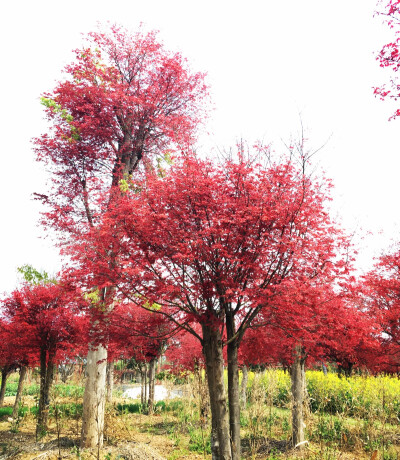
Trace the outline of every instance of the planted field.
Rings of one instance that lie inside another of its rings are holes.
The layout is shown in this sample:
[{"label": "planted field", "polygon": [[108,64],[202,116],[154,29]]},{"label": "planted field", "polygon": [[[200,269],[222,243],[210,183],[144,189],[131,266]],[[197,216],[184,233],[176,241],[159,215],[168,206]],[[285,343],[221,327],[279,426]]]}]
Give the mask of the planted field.
[{"label": "planted field", "polygon": [[[396,459],[400,457],[400,380],[395,377],[381,376],[355,376],[348,378],[339,378],[337,374],[307,371],[306,435],[307,443],[302,451],[291,448],[291,417],[290,376],[283,371],[270,369],[260,373],[249,372],[247,391],[247,401],[241,412],[241,431],[242,458],[247,459],[387,459]],[[204,379],[200,382],[190,377],[182,387],[184,397],[156,402],[153,416],[146,415],[146,408],[137,400],[128,400],[121,397],[122,391],[115,391],[112,403],[106,407],[103,449],[80,449],[79,444],[81,428],[83,386],[78,381],[71,384],[56,384],[53,390],[49,413],[49,429],[45,437],[36,442],[35,435],[38,389],[34,382],[27,385],[17,420],[11,420],[12,406],[17,385],[15,374],[7,385],[5,405],[0,410],[0,459],[13,458],[24,460],[39,458],[79,458],[83,459],[98,458],[110,460],[120,458],[171,460],[211,458],[210,433],[210,410],[207,402],[201,395],[206,394],[199,385],[205,385]],[[163,380],[163,384],[169,389],[176,387],[171,381]]]}]

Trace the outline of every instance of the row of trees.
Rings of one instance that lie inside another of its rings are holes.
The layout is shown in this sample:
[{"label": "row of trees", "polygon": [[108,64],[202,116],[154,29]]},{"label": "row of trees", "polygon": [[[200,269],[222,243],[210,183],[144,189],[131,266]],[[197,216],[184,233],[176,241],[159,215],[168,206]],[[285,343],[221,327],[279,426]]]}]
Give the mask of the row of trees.
[{"label": "row of trees", "polygon": [[[382,371],[399,372],[399,335],[397,303],[400,251],[382,258],[374,271],[364,278],[362,284],[353,285],[356,289],[339,296],[325,291],[316,291],[308,287],[301,295],[290,292],[279,292],[271,308],[275,310],[271,316],[260,315],[244,334],[235,363],[229,363],[229,350],[222,350],[221,363],[209,363],[204,352],[205,337],[202,319],[188,319],[181,328],[176,328],[176,321],[165,314],[159,314],[163,307],[159,304],[139,306],[135,303],[119,302],[107,316],[107,324],[101,335],[107,333],[109,372],[110,376],[113,361],[122,358],[133,358],[140,363],[149,363],[150,371],[149,414],[154,401],[154,374],[156,361],[165,352],[173,371],[179,373],[183,371],[193,372],[201,378],[199,371],[205,367],[209,377],[211,365],[217,368],[214,372],[223,372],[223,366],[235,365],[242,368],[243,376],[242,389],[246,384],[245,377],[248,366],[280,365],[290,370],[292,379],[293,407],[293,441],[296,446],[304,441],[303,423],[304,367],[322,360],[334,362],[346,372],[351,371],[352,366],[365,367],[375,372]],[[94,342],[93,335],[88,333],[93,307],[93,296],[84,294],[65,280],[51,281],[43,279],[35,284],[27,283],[3,301],[3,316],[0,329],[0,365],[2,372],[1,403],[3,399],[7,375],[19,367],[21,374],[14,410],[16,416],[27,367],[40,367],[40,393],[37,423],[37,438],[46,431],[50,391],[56,365],[83,355]],[[238,382],[234,401],[228,392],[230,422],[234,421],[231,406],[236,403],[240,412]],[[227,332],[220,323],[215,329],[211,323],[210,328],[221,332],[221,347],[228,341]],[[216,420],[215,425],[223,425],[224,420]],[[216,384],[208,378],[208,386]],[[290,306],[297,297],[296,307]],[[224,397],[223,381],[222,392],[219,396]],[[218,437],[214,444],[219,445]]]},{"label": "row of trees", "polygon": [[[399,251],[382,258],[373,272],[357,281],[352,274],[353,251],[348,238],[330,217],[327,208],[331,183],[324,178],[309,175],[310,157],[302,140],[280,157],[263,145],[246,150],[242,145],[221,159],[204,159],[195,153],[196,132],[205,115],[207,92],[203,73],[193,73],[180,55],[167,52],[154,33],[132,35],[115,25],[106,33],[89,33],[86,46],[76,51],[75,61],[65,69],[65,78],[41,98],[49,123],[49,132],[34,141],[38,160],[46,164],[54,181],[46,194],[35,194],[46,206],[42,224],[55,231],[68,264],[56,283],[45,280],[25,285],[3,301],[1,332],[8,337],[1,351],[1,367],[41,364],[41,404],[39,412],[44,414],[55,363],[65,356],[87,349],[87,374],[83,413],[82,446],[93,447],[102,444],[107,362],[121,356],[137,356],[154,363],[173,337],[176,361],[187,367],[205,365],[212,416],[212,450],[214,459],[240,459],[239,365],[278,363],[291,369],[293,398],[293,443],[300,446],[303,441],[302,406],[305,364],[314,360],[336,361],[347,372],[353,365],[364,365],[373,370],[397,370],[399,349],[397,290]],[[198,348],[179,345],[190,339],[198,342]],[[45,429],[46,419],[38,417],[38,433]],[[222,374],[226,365],[228,374],[227,395]],[[17,335],[25,340],[13,342]]]}]

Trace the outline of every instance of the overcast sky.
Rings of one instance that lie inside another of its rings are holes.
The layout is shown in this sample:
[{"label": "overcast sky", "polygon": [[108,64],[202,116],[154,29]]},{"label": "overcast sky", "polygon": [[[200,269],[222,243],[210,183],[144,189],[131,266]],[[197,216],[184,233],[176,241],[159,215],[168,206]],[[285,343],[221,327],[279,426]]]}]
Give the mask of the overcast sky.
[{"label": "overcast sky", "polygon": [[[27,263],[54,273],[60,265],[58,254],[37,224],[41,206],[32,200],[32,193],[44,190],[46,177],[41,165],[35,163],[29,140],[47,130],[39,98],[42,93],[52,89],[62,70],[73,58],[71,51],[82,44],[81,34],[96,29],[97,22],[117,22],[135,31],[141,21],[147,30],[157,29],[167,48],[181,52],[189,61],[193,70],[207,71],[214,108],[208,127],[209,134],[201,139],[201,145],[207,149],[228,147],[240,138],[269,142],[296,136],[300,128],[300,117],[307,130],[310,146],[316,148],[329,141],[318,155],[318,162],[335,184],[333,207],[349,231],[357,231],[356,239],[361,245],[359,266],[366,269],[371,266],[373,256],[389,245],[391,239],[400,239],[399,120],[387,121],[396,105],[374,99],[372,87],[389,80],[390,72],[380,69],[374,55],[393,35],[380,18],[373,17],[376,0],[296,0],[202,1],[174,0],[54,1],[7,1],[0,10],[1,69],[0,76],[1,106],[1,161],[0,165],[1,235],[0,292],[13,290],[17,282],[16,267]],[[361,241],[368,230],[371,234]]]}]

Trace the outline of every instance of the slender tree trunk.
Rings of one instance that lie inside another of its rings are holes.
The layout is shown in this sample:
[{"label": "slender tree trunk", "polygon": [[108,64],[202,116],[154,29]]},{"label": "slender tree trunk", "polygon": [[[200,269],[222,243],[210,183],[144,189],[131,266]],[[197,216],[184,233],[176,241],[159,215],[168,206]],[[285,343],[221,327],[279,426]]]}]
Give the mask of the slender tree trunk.
[{"label": "slender tree trunk", "polygon": [[228,414],[226,396],[224,385],[224,364],[222,344],[222,338],[219,330],[208,325],[202,325],[203,333],[203,351],[205,358],[212,416],[212,435],[211,439],[212,445],[212,456],[213,460],[232,460],[232,452],[230,440]]},{"label": "slender tree trunk", "polygon": [[106,375],[106,400],[107,404],[112,402],[112,397],[114,378],[114,363],[113,361],[111,362],[107,362]]},{"label": "slender tree trunk", "polygon": [[302,355],[301,347],[297,346],[295,350],[295,359],[291,367],[290,373],[291,377],[291,387],[293,404],[292,413],[292,440],[293,446],[303,447],[305,439],[304,434],[304,413],[303,409],[305,390],[305,359]]},{"label": "slender tree trunk", "polygon": [[21,400],[24,386],[25,382],[25,377],[27,373],[27,366],[21,366],[20,370],[20,374],[18,386],[14,404],[12,415],[13,420],[17,419]]},{"label": "slender tree trunk", "polygon": [[26,376],[27,382],[30,386],[31,383],[32,377],[32,369],[30,368],[27,369],[27,374]]},{"label": "slender tree trunk", "polygon": [[45,396],[46,377],[47,369],[47,352],[43,347],[40,351],[40,379],[39,402],[37,417],[36,434],[36,439],[40,438],[45,434],[46,428],[44,417],[44,409],[46,405]]},{"label": "slender tree trunk", "polygon": [[100,345],[95,348],[90,349],[87,356],[87,364],[86,369],[87,375],[83,403],[82,431],[81,440],[81,447],[96,447],[101,448],[103,441],[104,415],[105,401],[106,368],[107,362],[107,350],[104,346]]},{"label": "slender tree trunk", "polygon": [[[239,385],[238,353],[238,345],[236,339],[228,344],[227,348],[228,370],[228,389],[229,411],[230,434],[232,450],[232,460],[240,460],[241,453],[240,436],[240,408]],[[227,318],[227,330],[229,331],[231,325],[229,325],[229,321]],[[228,332],[228,339],[231,334]],[[234,332],[233,328],[231,332]]]},{"label": "slender tree trunk", "polygon": [[5,365],[7,366],[2,367],[1,370],[1,374],[2,380],[1,378],[0,397],[0,407],[3,406],[4,402],[6,386],[6,384],[8,376],[9,375],[11,370],[9,366]]},{"label": "slender tree trunk", "polygon": [[240,397],[241,407],[242,409],[246,408],[247,402],[247,394],[248,374],[248,369],[246,365],[242,365],[242,378],[240,392]]},{"label": "slender tree trunk", "polygon": [[147,363],[145,363],[144,366],[144,403],[146,404],[148,399],[148,395],[147,378]]},{"label": "slender tree trunk", "polygon": [[145,368],[144,370],[142,366],[140,367],[141,381],[141,401],[142,407],[144,406],[145,402]]},{"label": "slender tree trunk", "polygon": [[47,432],[48,415],[50,402],[50,390],[54,377],[55,363],[54,365],[55,352],[49,352],[45,349],[41,349],[40,356],[40,387],[39,404],[37,417],[36,438],[39,439]]},{"label": "slender tree trunk", "polygon": [[148,406],[148,410],[149,416],[153,414],[154,405],[155,389],[155,371],[157,360],[157,358],[154,358],[150,361],[149,366],[149,393]]}]

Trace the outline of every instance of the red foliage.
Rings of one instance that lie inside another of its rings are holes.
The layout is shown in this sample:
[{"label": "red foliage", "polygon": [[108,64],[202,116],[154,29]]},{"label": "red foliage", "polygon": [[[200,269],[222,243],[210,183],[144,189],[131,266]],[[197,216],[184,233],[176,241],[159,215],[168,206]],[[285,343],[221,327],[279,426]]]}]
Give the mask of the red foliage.
[{"label": "red foliage", "polygon": [[14,327],[15,325],[5,320],[0,320],[0,368],[16,369],[23,365],[26,366],[36,364],[37,360],[37,356],[30,350],[25,348],[23,345],[23,338],[18,334],[18,330]]},{"label": "red foliage", "polygon": [[18,290],[14,291],[10,296],[3,301],[2,312],[9,331],[16,339],[11,341],[15,346],[16,356],[35,356],[37,361],[40,352],[45,350],[48,358],[52,356],[57,360],[61,360],[68,356],[74,355],[79,345],[85,337],[82,332],[85,321],[78,308],[81,301],[72,287],[61,284],[49,283],[45,284],[31,285],[27,284]]},{"label": "red foliage", "polygon": [[[194,335],[182,330],[182,332],[176,336],[171,340],[165,355],[168,365],[172,372],[179,375],[188,371],[191,372],[197,371],[205,367],[204,358],[201,345],[198,339]],[[198,331],[198,332],[200,336],[200,331]]]},{"label": "red foliage", "polygon": [[108,345],[108,359],[112,360],[119,356],[128,359],[133,358],[137,361],[149,361],[154,358],[158,358],[164,352],[168,340],[174,329],[164,316],[158,314],[153,311],[141,308],[132,303],[118,304],[110,314],[108,318],[108,332],[109,336]]},{"label": "red foliage", "polygon": [[[399,98],[400,94],[399,89],[400,89],[399,82],[397,78],[397,73],[400,67],[400,0],[390,0],[385,6],[385,10],[378,12],[378,14],[385,17],[385,21],[390,28],[394,30],[394,37],[393,41],[384,45],[376,57],[382,68],[390,68],[393,72],[389,82],[389,88],[385,85],[374,88],[374,93],[382,100],[389,98],[396,100]],[[398,108],[391,118],[395,118],[400,115],[400,109]]]},{"label": "red foliage", "polygon": [[142,159],[148,164],[154,156],[164,150],[178,148],[191,142],[197,125],[202,117],[200,105],[206,94],[203,74],[190,72],[185,61],[179,54],[166,51],[157,39],[155,32],[130,34],[120,27],[113,26],[108,33],[90,33],[87,38],[87,46],[75,51],[76,60],[65,68],[65,79],[57,84],[53,92],[45,94],[42,100],[51,128],[50,132],[34,140],[38,160],[47,164],[54,173],[53,188],[50,195],[36,195],[49,205],[49,211],[45,214],[44,225],[51,225],[58,230],[78,235],[89,225],[94,226],[110,199],[107,193],[112,185],[118,187],[120,179],[128,179]]},{"label": "red foliage", "polygon": [[375,266],[374,270],[367,274],[364,278],[363,295],[364,307],[379,325],[381,329],[380,340],[382,347],[380,365],[382,369],[393,372],[399,372],[400,368],[400,258],[400,248],[396,247],[392,252],[380,257]]},{"label": "red foliage", "polygon": [[[315,361],[326,360],[337,363],[345,369],[351,369],[354,365],[373,367],[373,356],[377,351],[378,343],[375,336],[376,331],[369,315],[357,308],[357,304],[350,292],[342,291],[335,292],[332,287],[339,279],[320,276],[296,288],[294,292],[290,291],[278,296],[274,301],[275,307],[268,316],[262,314],[251,330],[246,333],[241,351],[242,359],[245,364],[280,364],[287,368],[293,361],[295,347],[301,346],[303,355],[309,364]],[[257,327],[257,323],[261,323],[261,327]]]},{"label": "red foliage", "polygon": [[[147,174],[143,188],[127,193],[113,206],[105,217],[101,230],[92,232],[96,252],[91,252],[87,241],[76,248],[77,259],[85,255],[83,265],[99,275],[95,284],[117,283],[121,293],[135,303],[142,303],[141,299],[162,305],[162,313],[201,339],[200,334],[191,327],[191,323],[224,325],[225,315],[235,318],[235,335],[239,342],[245,330],[260,312],[266,317],[279,313],[282,322],[288,314],[302,318],[302,304],[292,300],[298,288],[323,274],[322,279],[332,278],[348,271],[346,264],[340,257],[340,248],[347,248],[347,241],[331,221],[323,207],[326,197],[321,184],[314,184],[289,162],[263,167],[248,163],[240,156],[239,161],[229,160],[217,166],[189,155],[173,165],[167,176],[162,179],[153,174]],[[110,250],[117,256],[111,270],[106,258]],[[279,305],[273,301],[280,295],[282,300],[285,292],[292,295]],[[315,321],[319,324],[320,316]]]}]

